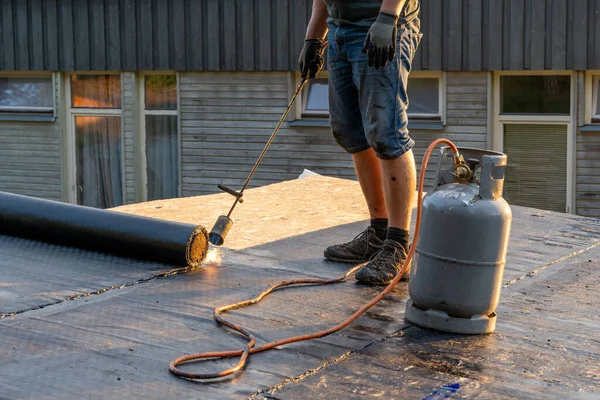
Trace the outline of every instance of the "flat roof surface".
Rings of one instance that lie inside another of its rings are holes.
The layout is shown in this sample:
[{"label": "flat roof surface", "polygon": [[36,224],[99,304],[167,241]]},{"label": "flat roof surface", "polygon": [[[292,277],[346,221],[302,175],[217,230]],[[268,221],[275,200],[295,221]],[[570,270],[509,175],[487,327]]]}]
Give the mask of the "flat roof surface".
[{"label": "flat roof surface", "polygon": [[[212,310],[218,306],[251,298],[274,283],[302,277],[335,278],[351,266],[324,261],[322,256],[325,246],[354,238],[369,222],[358,182],[318,176],[247,190],[244,203],[237,206],[220,265],[210,264],[194,270],[144,262],[0,235],[0,398],[15,399],[152,399],[189,398],[215,399],[254,398],[302,399],[311,398],[358,398],[434,399],[442,386],[456,383],[461,386],[450,398],[507,399],[595,399],[600,397],[600,220],[513,206],[513,225],[495,334],[480,336],[462,336],[418,328],[403,319],[408,296],[407,283],[402,281],[391,294],[344,330],[320,339],[289,345],[252,356],[246,369],[232,380],[208,384],[184,381],[167,372],[170,361],[180,356],[197,352],[241,349],[246,342],[240,335],[218,325],[212,318]],[[353,277],[344,283],[322,287],[302,287],[277,291],[258,305],[231,312],[229,318],[254,332],[260,343],[321,330],[341,322],[381,290],[356,284]],[[234,198],[221,194],[130,205],[116,209],[124,212],[204,225],[209,231],[218,216],[227,212]],[[181,368],[195,372],[218,371],[232,363],[220,360],[191,364]]]}]

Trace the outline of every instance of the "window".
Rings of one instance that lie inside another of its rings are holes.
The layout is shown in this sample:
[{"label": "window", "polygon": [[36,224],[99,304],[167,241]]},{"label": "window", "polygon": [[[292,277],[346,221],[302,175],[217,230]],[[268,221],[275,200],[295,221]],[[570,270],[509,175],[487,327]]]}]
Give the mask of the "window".
[{"label": "window", "polygon": [[329,104],[328,94],[329,96],[328,87],[328,78],[317,78],[315,79],[309,80],[304,91],[305,95],[303,97],[303,106],[302,117],[327,117],[329,114],[328,104]]},{"label": "window", "polygon": [[600,83],[600,76],[597,75],[592,77],[592,91],[593,89],[592,96],[593,96],[592,101],[592,109],[591,116],[592,122],[596,123],[600,122]]},{"label": "window", "polygon": [[[418,72],[414,72],[410,75],[408,84],[409,102],[408,115],[410,120],[428,120],[441,121],[443,113],[442,107],[443,101],[443,81],[441,73]],[[301,118],[326,118],[329,116],[328,89],[328,80],[327,73],[322,71],[317,79],[310,79],[302,93]]]},{"label": "window", "polygon": [[573,118],[571,114],[573,91],[572,81],[574,73],[553,72],[500,72],[494,74],[494,108],[495,127],[492,134],[493,147],[507,155],[508,163],[505,174],[504,195],[508,202],[515,205],[569,213],[573,208],[575,150],[572,144],[574,143]]},{"label": "window", "polygon": [[71,80],[71,106],[74,108],[92,108],[121,109],[121,83],[119,75],[108,75],[100,76],[92,75],[88,76],[84,75],[73,76]]},{"label": "window", "polygon": [[520,76],[506,75],[500,77],[500,100],[500,114],[527,115],[569,115],[571,107],[571,79],[570,75],[532,75]]},{"label": "window", "polygon": [[583,105],[584,111],[584,125],[580,127],[582,133],[585,132],[598,132],[600,121],[600,72],[596,70],[585,71],[585,84]]},{"label": "window", "polygon": [[145,75],[143,85],[143,94],[144,104],[142,113],[145,138],[145,155],[146,195],[148,201],[178,197],[179,179],[179,145],[177,79],[176,75]]},{"label": "window", "polygon": [[74,152],[74,174],[72,178],[74,193],[74,199],[78,204],[98,208],[108,208],[123,205],[122,139],[121,124],[121,80],[119,75],[71,75],[70,80],[70,111]]},{"label": "window", "polygon": [[25,77],[7,76],[9,77],[0,77],[0,112],[21,113],[21,112],[32,113],[53,113],[54,109],[53,81],[51,76],[39,77],[35,76]]},{"label": "window", "polygon": [[408,115],[410,119],[428,119],[441,120],[441,97],[440,93],[442,92],[441,81],[440,77],[420,77],[409,77],[408,91],[409,99]]}]

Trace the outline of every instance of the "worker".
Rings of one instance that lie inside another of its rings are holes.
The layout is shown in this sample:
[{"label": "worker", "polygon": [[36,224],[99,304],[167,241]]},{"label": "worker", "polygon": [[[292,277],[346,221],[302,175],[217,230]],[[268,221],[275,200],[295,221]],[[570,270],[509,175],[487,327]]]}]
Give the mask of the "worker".
[{"label": "worker", "polygon": [[[416,169],[412,149],[415,143],[409,135],[407,113],[408,104],[407,85],[413,58],[422,38],[419,16],[420,0],[313,0],[312,12],[303,47],[298,60],[302,78],[314,79],[323,66],[322,56],[325,38],[328,43],[327,50],[330,124],[335,141],[352,157],[355,169],[370,215],[370,225],[350,242],[328,247],[324,252],[325,258],[337,262],[366,264],[354,275],[358,282],[368,285],[387,285],[397,274],[406,258],[410,239],[409,234],[413,200],[416,186]],[[408,268],[403,279],[408,277]]]}]

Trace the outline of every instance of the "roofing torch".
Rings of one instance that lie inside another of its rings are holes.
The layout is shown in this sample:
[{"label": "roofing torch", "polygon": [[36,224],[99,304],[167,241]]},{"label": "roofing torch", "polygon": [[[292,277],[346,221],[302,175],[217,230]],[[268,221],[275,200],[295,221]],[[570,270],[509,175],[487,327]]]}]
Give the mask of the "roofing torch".
[{"label": "roofing torch", "polygon": [[[238,203],[243,203],[243,194],[253,176],[284,121],[293,105],[297,97],[305,86],[309,79],[307,74],[301,81],[297,87],[294,94],[287,107],[261,153],[240,191],[236,191],[228,187],[221,184],[217,185],[219,189],[235,197],[234,202],[227,215],[223,215],[219,216],[209,235],[209,240],[211,244],[218,247],[222,245],[233,223],[230,217],[233,211]],[[327,41],[323,43],[321,54],[329,43]]]}]

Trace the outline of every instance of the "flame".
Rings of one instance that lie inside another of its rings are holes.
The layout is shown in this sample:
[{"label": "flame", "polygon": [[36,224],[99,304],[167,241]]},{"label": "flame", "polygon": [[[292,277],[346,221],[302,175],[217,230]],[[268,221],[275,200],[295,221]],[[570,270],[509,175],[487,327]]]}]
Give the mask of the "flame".
[{"label": "flame", "polygon": [[205,259],[203,263],[205,265],[219,266],[221,264],[222,256],[220,249],[212,246],[210,246]]}]

